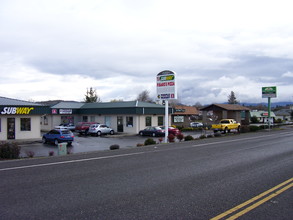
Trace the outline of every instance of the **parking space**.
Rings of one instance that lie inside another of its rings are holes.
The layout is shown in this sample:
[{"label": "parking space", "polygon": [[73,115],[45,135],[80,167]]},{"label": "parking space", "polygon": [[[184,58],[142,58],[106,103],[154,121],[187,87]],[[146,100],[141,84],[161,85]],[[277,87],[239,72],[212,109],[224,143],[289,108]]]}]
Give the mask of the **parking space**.
[{"label": "parking space", "polygon": [[[74,141],[72,145],[67,147],[69,153],[79,153],[95,151],[108,150],[110,146],[115,144],[119,145],[121,149],[126,148],[130,148],[135,147],[139,144],[143,144],[147,138],[151,138],[147,136],[131,135],[120,134],[112,135],[106,135],[95,137],[97,136],[81,136],[75,133],[75,137]],[[28,157],[28,154],[33,153],[35,157],[46,157],[50,155],[48,154],[58,155],[58,147],[53,144],[43,144],[40,142],[35,142],[33,143],[25,144],[21,144],[21,152],[20,157]],[[201,132],[188,132],[183,135],[192,135],[193,137],[197,137],[201,135]],[[158,144],[160,137],[152,137]]]}]

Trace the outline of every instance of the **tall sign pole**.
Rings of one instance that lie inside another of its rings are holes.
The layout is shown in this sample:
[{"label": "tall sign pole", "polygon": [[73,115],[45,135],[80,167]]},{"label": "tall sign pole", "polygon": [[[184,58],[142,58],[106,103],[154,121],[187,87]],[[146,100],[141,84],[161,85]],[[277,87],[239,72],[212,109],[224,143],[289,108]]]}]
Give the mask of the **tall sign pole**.
[{"label": "tall sign pole", "polygon": [[168,100],[173,99],[177,99],[177,86],[176,79],[177,81],[176,73],[172,71],[166,70],[157,74],[157,99],[160,100],[164,100],[165,102],[165,120],[164,124],[165,128],[165,143],[169,142],[168,141],[168,136],[169,118],[169,107]]},{"label": "tall sign pole", "polygon": [[271,86],[273,87],[262,87],[262,98],[268,98],[268,124],[270,130],[271,124],[271,98],[276,98],[277,96],[277,87],[275,86]]}]

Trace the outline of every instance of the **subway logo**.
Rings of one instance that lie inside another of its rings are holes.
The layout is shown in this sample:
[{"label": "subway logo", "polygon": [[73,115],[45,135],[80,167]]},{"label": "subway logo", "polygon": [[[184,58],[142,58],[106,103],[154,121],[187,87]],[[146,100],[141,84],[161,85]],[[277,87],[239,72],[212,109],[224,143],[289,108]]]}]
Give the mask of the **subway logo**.
[{"label": "subway logo", "polygon": [[1,114],[28,114],[35,108],[33,107],[4,107],[2,111],[1,110]]}]

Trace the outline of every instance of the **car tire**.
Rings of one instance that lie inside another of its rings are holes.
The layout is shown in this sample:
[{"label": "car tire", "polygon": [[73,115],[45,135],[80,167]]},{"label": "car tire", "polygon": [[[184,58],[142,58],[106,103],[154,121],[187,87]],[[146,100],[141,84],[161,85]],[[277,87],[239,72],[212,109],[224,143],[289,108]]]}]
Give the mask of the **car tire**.
[{"label": "car tire", "polygon": [[57,138],[56,140],[55,138],[54,143],[57,147],[59,143],[59,142]]},{"label": "car tire", "polygon": [[226,134],[228,132],[228,128],[226,127],[224,130],[224,134]]},{"label": "car tire", "polygon": [[42,143],[45,144],[47,143],[47,140],[44,136],[42,139]]},{"label": "car tire", "polygon": [[101,131],[98,131],[97,134],[97,136],[101,136]]},{"label": "car tire", "polygon": [[112,129],[110,132],[111,135],[114,135],[114,131]]},{"label": "car tire", "polygon": [[143,132],[139,132],[139,135],[142,136],[143,136]]},{"label": "car tire", "polygon": [[157,135],[154,133],[152,133],[152,137],[155,137]]}]

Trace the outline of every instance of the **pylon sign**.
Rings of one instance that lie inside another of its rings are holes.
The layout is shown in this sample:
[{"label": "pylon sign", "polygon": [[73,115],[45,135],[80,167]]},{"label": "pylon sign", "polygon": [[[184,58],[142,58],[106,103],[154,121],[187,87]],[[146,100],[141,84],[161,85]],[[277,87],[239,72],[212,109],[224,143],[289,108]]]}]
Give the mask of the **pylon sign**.
[{"label": "pylon sign", "polygon": [[167,70],[166,70],[157,74],[157,99],[161,100],[176,99],[177,99],[177,91],[176,74],[175,72]]}]

